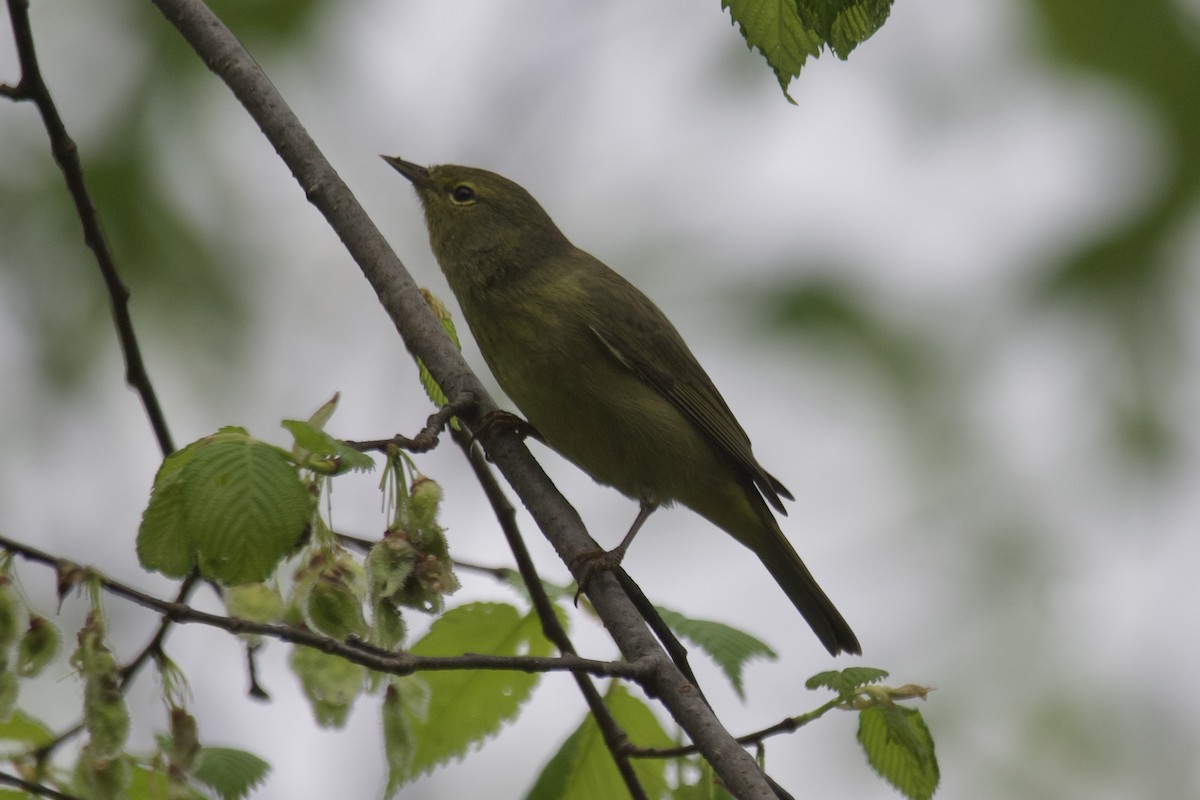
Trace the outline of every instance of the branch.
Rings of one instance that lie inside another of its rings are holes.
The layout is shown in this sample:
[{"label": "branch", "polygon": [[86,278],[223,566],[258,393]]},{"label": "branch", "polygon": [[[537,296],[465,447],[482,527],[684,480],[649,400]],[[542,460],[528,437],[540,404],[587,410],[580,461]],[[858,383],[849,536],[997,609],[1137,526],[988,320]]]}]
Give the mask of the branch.
[{"label": "branch", "polygon": [[494,656],[468,653],[460,656],[424,656],[386,651],[354,639],[340,641],[307,629],[278,624],[261,623],[199,611],[183,603],[161,599],[109,578],[90,568],[84,568],[28,545],[0,536],[0,547],[35,562],[51,566],[58,570],[68,566],[97,581],[105,591],[157,612],[167,619],[180,623],[196,623],[218,628],[234,634],[255,634],[317,649],[379,672],[401,676],[423,671],[483,669],[535,672],[584,672],[606,677],[619,677],[643,682],[652,668],[650,663],[616,662],[587,659],[569,654],[548,658],[524,656]]},{"label": "branch", "polygon": [[[780,722],[754,732],[738,737],[736,741],[745,746],[758,745],[772,736],[794,732],[824,715],[835,708],[845,707],[844,697],[836,697],[816,709],[797,716],[786,718]],[[645,748],[629,747],[626,752],[631,758],[670,759],[693,755],[698,752],[694,745],[669,748]]]},{"label": "branch", "polygon": [[121,280],[114,260],[103,235],[97,211],[86,187],[77,146],[69,135],[41,73],[36,54],[28,11],[28,0],[7,0],[22,76],[17,86],[0,85],[0,93],[15,101],[30,100],[38,108],[49,137],[53,156],[63,173],[83,229],[85,244],[92,250],[109,295],[115,324],[126,367],[125,380],[140,396],[163,456],[169,455],[175,448],[154,388],[144,365],[129,309],[130,291]]},{"label": "branch", "polygon": [[[564,654],[576,654],[575,650],[566,631],[560,623],[553,604],[548,597],[516,522],[515,510],[508,501],[491,471],[481,450],[473,446],[473,438],[464,431],[452,431],[453,437],[466,455],[495,513],[515,558],[520,573],[541,621],[545,635]],[[574,673],[574,678],[596,722],[606,746],[633,800],[648,800],[627,753],[630,744],[627,735],[605,705],[602,695],[585,673]]]},{"label": "branch", "polygon": [[[167,634],[172,626],[172,620],[168,617],[163,617],[155,634],[143,649],[127,664],[120,671],[121,686],[122,690],[127,686],[140,668],[152,658],[159,658],[163,653],[162,647]],[[185,604],[191,593],[199,582],[199,574],[194,572],[181,583],[174,604]]]},{"label": "branch", "polygon": [[6,772],[0,772],[0,784],[12,786],[30,794],[60,800],[82,800],[78,796],[64,793],[46,786],[28,781]]},{"label": "branch", "polygon": [[[470,404],[474,410],[464,419],[469,425],[496,407],[431,312],[414,281],[273,85],[228,29],[200,0],[153,0],[158,8],[241,102],[293,174],[312,204],[323,214],[371,284],[410,352],[420,359],[453,402]],[[742,800],[772,800],[776,795],[752,756],[734,741],[692,684],[671,663],[611,574],[600,574],[590,581],[587,595],[627,660],[653,669],[641,682],[648,695],[658,697],[679,725],[704,754],[728,790]],[[580,563],[579,556],[598,549],[575,512],[558,492],[524,446],[512,433],[499,432],[489,440],[488,454],[532,514],[535,521],[567,564]]]},{"label": "branch", "polygon": [[398,434],[389,439],[358,441],[344,441],[345,444],[361,452],[375,451],[386,452],[392,446],[415,453],[428,452],[437,446],[440,433],[454,416],[458,416],[470,410],[473,405],[471,396],[460,396],[459,401],[446,403],[428,418],[426,426],[412,439]]}]

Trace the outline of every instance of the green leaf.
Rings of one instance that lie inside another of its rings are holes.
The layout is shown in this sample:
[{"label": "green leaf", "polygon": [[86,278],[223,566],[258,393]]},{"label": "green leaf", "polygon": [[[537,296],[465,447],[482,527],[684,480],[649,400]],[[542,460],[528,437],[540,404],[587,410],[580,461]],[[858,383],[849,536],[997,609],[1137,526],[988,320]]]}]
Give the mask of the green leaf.
[{"label": "green leaf", "polygon": [[16,742],[34,748],[44,746],[56,738],[54,732],[41,722],[20,710],[16,710],[8,719],[0,723],[0,741],[9,742]]},{"label": "green leaf", "polygon": [[122,754],[111,758],[100,758],[93,749],[91,742],[80,751],[73,773],[75,793],[90,800],[126,800],[133,776],[132,761]]},{"label": "green leaf", "polygon": [[0,650],[6,650],[11,644],[17,640],[21,632],[21,625],[23,613],[23,605],[14,590],[10,579],[5,575],[0,575]]},{"label": "green leaf", "polygon": [[860,687],[881,681],[887,677],[889,673],[881,669],[869,667],[852,667],[839,671],[824,671],[809,678],[804,685],[811,690],[823,687],[828,688],[839,694],[845,695],[854,693]]},{"label": "green leaf", "polygon": [[28,627],[18,643],[16,672],[20,677],[34,677],[56,657],[61,645],[61,637],[56,626],[40,615],[30,614]]},{"label": "green leaf", "polygon": [[312,506],[308,491],[285,454],[237,429],[227,429],[197,442],[163,462],[139,530],[137,544],[141,566],[180,579],[198,565],[204,576],[229,586],[263,580],[275,570],[280,561],[294,550],[305,532]]},{"label": "green leaf", "polygon": [[709,655],[725,673],[739,697],[744,700],[743,667],[750,660],[756,658],[776,659],[776,653],[760,640],[743,631],[719,622],[694,619],[661,607],[656,607],[663,619],[677,635],[693,643]]},{"label": "green leaf", "polygon": [[19,685],[16,674],[9,669],[5,668],[0,671],[0,721],[8,719],[14,713],[19,693]]},{"label": "green leaf", "polygon": [[722,0],[722,8],[727,8],[750,48],[760,52],[774,72],[789,102],[795,102],[787,93],[788,84],[798,75],[809,57],[818,57],[823,46],[828,46],[843,60],[856,46],[869,37],[884,24],[890,12],[892,0]]},{"label": "green leaf", "polygon": [[815,33],[823,39],[840,58],[845,59],[858,44],[868,38],[884,24],[890,12],[892,0],[795,0],[798,15]]},{"label": "green leaf", "polygon": [[375,468],[375,462],[369,455],[356,450],[326,433],[312,422],[295,420],[285,420],[280,424],[291,433],[295,441],[293,452],[297,460],[303,467],[322,474],[337,475],[352,471],[369,472]]},{"label": "green leaf", "polygon": [[[451,339],[455,346],[461,350],[461,346],[452,317],[447,309],[440,299],[427,289],[421,289],[422,295],[438,320]],[[445,394],[421,359],[417,358],[420,382],[434,405],[440,408],[448,404],[448,399]],[[450,423],[457,431],[459,424],[457,418],[453,418]]]},{"label": "green leaf", "polygon": [[284,602],[278,587],[260,582],[255,582],[229,587],[224,593],[224,599],[228,613],[234,617],[260,623],[276,623],[282,618],[284,610]]},{"label": "green leaf", "polygon": [[315,718],[321,727],[336,728],[344,725],[352,705],[362,691],[367,672],[365,668],[337,656],[304,646],[294,646],[290,661],[291,667],[301,682],[302,688],[313,709]]},{"label": "green leaf", "polygon": [[368,629],[363,613],[362,599],[347,581],[332,575],[326,574],[319,577],[309,591],[306,606],[306,614],[313,627],[328,636],[341,640],[353,634],[361,638],[367,635]]},{"label": "green leaf", "polygon": [[[517,714],[520,705],[527,700],[539,679],[540,675],[509,670],[474,670],[424,672],[420,677],[430,691],[426,714],[411,714],[410,721],[415,748],[408,771],[395,777],[398,785],[466,753],[470,747],[493,735]],[[543,636],[540,623],[534,614],[522,616],[513,606],[493,603],[473,603],[450,610],[434,622],[430,630],[410,651],[416,655],[459,655],[465,652],[505,656],[521,655],[546,656],[553,650]]]},{"label": "green leaf", "polygon": [[424,704],[414,713],[403,692],[405,686],[421,685],[419,681],[407,681],[402,679],[388,683],[381,710],[381,716],[384,738],[385,755],[389,771],[389,777],[385,792],[385,798],[392,798],[400,788],[403,776],[412,774],[412,761],[416,746],[414,741],[411,721],[414,716],[422,716]]},{"label": "green leaf", "polygon": [[[572,733],[545,767],[525,800],[605,800],[629,795],[593,715],[588,714],[579,727]],[[633,743],[643,747],[668,748],[674,744],[646,703],[630,694],[624,686],[613,681],[605,698],[606,706]],[[662,797],[667,793],[666,761],[661,759],[636,759],[631,763],[649,797]]]},{"label": "green leaf", "polygon": [[204,747],[200,751],[193,774],[197,780],[212,788],[222,800],[239,800],[248,796],[251,790],[262,783],[270,771],[270,764],[249,752],[232,748],[214,747]]},{"label": "green leaf", "polygon": [[175,784],[167,789],[168,778],[164,773],[161,767],[157,769],[149,767],[144,764],[133,762],[131,766],[131,779],[119,800],[163,800],[168,797],[172,800],[211,800],[210,796],[188,786],[181,784],[182,776],[177,776]]},{"label": "green leaf", "polygon": [[820,55],[821,38],[802,22],[793,0],[722,0],[722,8],[730,11],[733,22],[739,27],[748,47],[759,51],[773,71],[788,101],[795,103],[786,90],[790,81],[799,75],[808,58]]},{"label": "green leaf", "polygon": [[935,793],[939,780],[939,770],[934,750],[934,743],[922,716],[918,710],[889,703],[881,703],[864,708],[860,714],[858,738],[872,767],[899,791],[913,800],[927,800]]}]

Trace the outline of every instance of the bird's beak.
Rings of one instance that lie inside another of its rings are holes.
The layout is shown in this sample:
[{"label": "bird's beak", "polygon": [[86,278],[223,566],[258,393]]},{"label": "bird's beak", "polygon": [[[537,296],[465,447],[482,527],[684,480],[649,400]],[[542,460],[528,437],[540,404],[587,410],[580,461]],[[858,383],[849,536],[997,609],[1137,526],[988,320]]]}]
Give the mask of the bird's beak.
[{"label": "bird's beak", "polygon": [[397,157],[382,155],[381,158],[399,172],[418,189],[432,187],[432,181],[426,168]]}]

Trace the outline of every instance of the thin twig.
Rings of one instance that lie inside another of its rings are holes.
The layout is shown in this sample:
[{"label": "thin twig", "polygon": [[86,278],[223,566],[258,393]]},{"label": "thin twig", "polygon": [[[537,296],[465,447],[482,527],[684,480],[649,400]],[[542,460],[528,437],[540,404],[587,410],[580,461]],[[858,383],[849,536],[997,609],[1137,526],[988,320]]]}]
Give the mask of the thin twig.
[{"label": "thin twig", "polygon": [[[457,429],[452,435],[467,457],[490,502],[515,559],[546,636],[564,655],[576,653],[567,633],[559,621],[555,609],[546,592],[516,522],[515,510],[509,502],[488,465],[482,450],[473,446],[474,438]],[[604,741],[633,800],[647,800],[647,796],[626,753],[629,746],[628,737],[605,704],[602,696],[588,675],[574,672],[574,678],[598,726]]]},{"label": "thin twig", "polygon": [[[121,688],[124,689],[143,665],[152,658],[158,659],[163,653],[163,644],[168,633],[173,624],[171,618],[163,617],[155,634],[145,647],[127,664],[120,671]],[[176,604],[184,604],[199,582],[199,574],[194,572],[181,583],[174,602]]]},{"label": "thin twig", "polygon": [[[99,582],[104,591],[155,611],[174,622],[203,624],[237,634],[255,634],[317,649],[379,672],[397,675],[407,675],[423,671],[486,669],[531,672],[580,671],[607,677],[619,677],[635,680],[645,680],[652,665],[644,663],[601,661],[565,654],[559,657],[497,656],[469,653],[458,656],[419,656],[408,653],[392,653],[353,639],[340,641],[304,628],[258,622],[201,612],[185,604],[161,599],[109,578],[93,570],[87,570],[88,575]],[[58,568],[69,562],[38,549],[0,536],[0,547],[20,555],[29,560]]]},{"label": "thin twig", "polygon": [[9,773],[0,771],[0,784],[12,786],[31,794],[56,800],[82,800],[76,795],[68,794],[40,784],[31,782]]},{"label": "thin twig", "polygon": [[411,438],[398,434],[388,439],[357,441],[345,441],[344,444],[363,452],[373,451],[386,452],[391,446],[415,453],[428,452],[437,446],[440,434],[453,418],[467,412],[475,406],[475,398],[469,394],[444,405],[428,418],[426,425],[417,435]]},{"label": "thin twig", "polygon": [[83,229],[85,243],[92,250],[109,295],[115,325],[126,366],[125,380],[140,396],[163,456],[167,456],[175,449],[163,412],[143,361],[129,309],[130,291],[122,281],[102,231],[97,211],[86,186],[77,146],[69,135],[42,75],[37,59],[28,11],[28,0],[7,0],[22,75],[18,85],[0,87],[0,93],[15,101],[27,100],[33,102],[38,109],[49,137],[52,153],[63,174]]},{"label": "thin twig", "polygon": [[[844,704],[844,698],[837,697],[815,709],[795,717],[786,718],[778,723],[737,738],[738,743],[747,746],[760,744],[770,737],[794,732],[836,708]],[[669,759],[695,755],[699,752],[693,744],[671,748],[641,748],[631,747],[626,750],[630,758]]]}]

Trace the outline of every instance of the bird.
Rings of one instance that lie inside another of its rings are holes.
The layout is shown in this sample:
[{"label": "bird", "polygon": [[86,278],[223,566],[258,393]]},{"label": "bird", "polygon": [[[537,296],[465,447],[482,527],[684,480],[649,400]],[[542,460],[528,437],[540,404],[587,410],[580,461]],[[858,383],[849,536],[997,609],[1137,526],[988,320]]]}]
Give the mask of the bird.
[{"label": "bird", "polygon": [[620,545],[608,553],[616,564],[654,509],[678,503],[705,518],[756,554],[830,654],[862,654],[857,637],[786,538],[772,510],[787,514],[782,501],[795,499],[785,486],[761,466],[752,451],[750,439],[676,328],[645,294],[598,259],[573,245],[529,192],[513,181],[485,169],[455,165],[422,166],[386,154],[383,159],[411,183],[423,207],[430,245],[493,377],[544,442],[601,484],[612,487],[639,503],[638,517]]}]

